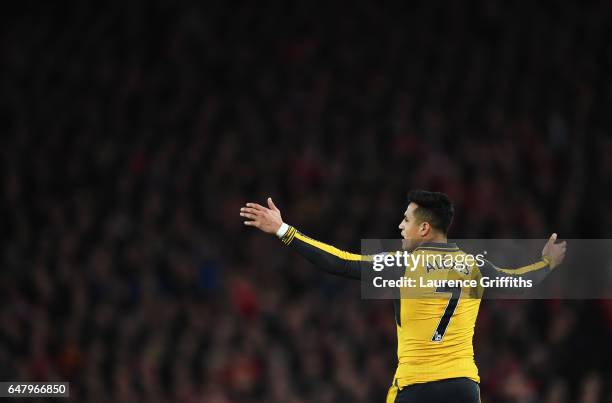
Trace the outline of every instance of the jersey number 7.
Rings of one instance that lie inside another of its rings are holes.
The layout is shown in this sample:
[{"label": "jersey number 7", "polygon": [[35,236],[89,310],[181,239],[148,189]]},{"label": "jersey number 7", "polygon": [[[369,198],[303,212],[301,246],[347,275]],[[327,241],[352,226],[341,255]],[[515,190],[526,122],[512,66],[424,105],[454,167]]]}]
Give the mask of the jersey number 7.
[{"label": "jersey number 7", "polygon": [[462,291],[461,287],[450,287],[447,286],[443,287],[437,287],[435,291],[437,293],[450,293],[451,295],[443,314],[433,334],[431,341],[434,342],[441,342],[443,339],[445,333],[458,304],[460,296]]}]

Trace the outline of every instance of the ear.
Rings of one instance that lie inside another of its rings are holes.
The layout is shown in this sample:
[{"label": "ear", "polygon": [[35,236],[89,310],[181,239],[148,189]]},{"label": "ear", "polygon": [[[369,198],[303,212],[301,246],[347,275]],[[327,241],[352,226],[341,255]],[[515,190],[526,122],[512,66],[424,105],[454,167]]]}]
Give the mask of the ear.
[{"label": "ear", "polygon": [[420,225],[419,231],[421,236],[423,237],[428,236],[431,231],[431,225],[427,222],[422,222]]}]

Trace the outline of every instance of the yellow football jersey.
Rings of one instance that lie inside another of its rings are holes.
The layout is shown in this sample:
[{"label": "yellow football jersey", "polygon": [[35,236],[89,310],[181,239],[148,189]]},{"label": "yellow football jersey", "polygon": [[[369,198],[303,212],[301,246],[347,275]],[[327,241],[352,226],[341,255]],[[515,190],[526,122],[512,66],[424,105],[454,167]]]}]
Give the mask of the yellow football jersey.
[{"label": "yellow football jersey", "polygon": [[[478,370],[475,364],[472,340],[481,298],[475,298],[473,287],[461,288],[435,287],[435,280],[454,280],[477,279],[480,272],[473,267],[467,266],[461,270],[435,268],[425,263],[428,259],[423,259],[413,268],[407,268],[404,275],[408,278],[413,278],[422,284],[409,295],[409,290],[401,290],[402,298],[395,302],[396,313],[398,346],[397,350],[398,364],[393,383],[400,388],[407,385],[452,378],[463,377],[479,382]],[[417,248],[414,253],[425,253],[428,258],[439,255],[455,257],[464,253],[453,244],[436,244],[436,246],[425,246]],[[431,288],[427,287],[428,280],[434,283]]]}]

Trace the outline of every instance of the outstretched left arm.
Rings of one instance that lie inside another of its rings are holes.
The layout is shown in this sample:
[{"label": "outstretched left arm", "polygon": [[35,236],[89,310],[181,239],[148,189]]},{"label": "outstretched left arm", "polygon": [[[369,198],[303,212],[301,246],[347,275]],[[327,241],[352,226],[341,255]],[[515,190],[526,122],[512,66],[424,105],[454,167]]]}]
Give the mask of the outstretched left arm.
[{"label": "outstretched left arm", "polygon": [[519,277],[527,280],[531,280],[533,285],[536,285],[543,281],[550,272],[563,261],[566,251],[566,242],[564,241],[557,243],[557,234],[553,233],[545,245],[542,251],[542,259],[528,265],[513,269],[506,269],[497,267],[492,263],[485,260],[484,264],[480,267],[480,273],[484,276],[492,278],[511,277]]},{"label": "outstretched left arm", "polygon": [[275,205],[271,198],[267,198],[268,208],[256,203],[248,203],[240,211],[240,215],[248,220],[244,222],[245,225],[255,227],[269,234],[275,234],[283,243],[296,251],[320,269],[331,274],[354,279],[361,279],[361,268],[371,266],[373,257],[369,256],[356,254],[341,250],[331,245],[316,240],[304,235],[295,228],[283,222],[280,211]]}]

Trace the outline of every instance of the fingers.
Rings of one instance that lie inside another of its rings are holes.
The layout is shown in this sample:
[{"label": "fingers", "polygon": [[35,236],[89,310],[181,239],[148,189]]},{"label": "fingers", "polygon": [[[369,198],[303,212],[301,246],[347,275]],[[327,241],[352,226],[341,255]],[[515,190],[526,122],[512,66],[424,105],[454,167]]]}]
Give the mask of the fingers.
[{"label": "fingers", "polygon": [[554,243],[556,242],[558,238],[557,233],[553,233],[547,242],[547,244],[552,245],[561,246],[564,248],[565,248],[567,243],[566,241],[562,241],[556,244]]},{"label": "fingers", "polygon": [[254,220],[258,218],[258,215],[253,213],[243,212],[242,213],[241,211],[240,216]]},{"label": "fingers", "polygon": [[271,197],[268,197],[267,201],[268,203],[269,208],[277,212],[279,212],[279,210],[274,203]]},{"label": "fingers", "polygon": [[258,215],[258,211],[254,209],[250,208],[241,208],[240,216],[246,218],[251,221],[244,221],[244,225],[248,226],[259,227]]},{"label": "fingers", "polygon": [[240,212],[240,216],[248,219],[252,221],[245,221],[244,224],[247,225],[258,227],[261,211],[257,210],[253,208],[241,208]]},{"label": "fingers", "polygon": [[264,207],[255,203],[248,203],[246,205],[251,207],[242,207],[240,210],[240,216],[248,219],[251,221],[244,221],[244,225],[258,228],[260,227],[260,223],[259,219],[265,209]]},{"label": "fingers", "polygon": [[252,208],[256,209],[257,210],[263,211],[268,210],[265,207],[260,205],[261,204],[255,203],[247,203],[246,206]]},{"label": "fingers", "polygon": [[563,240],[565,241],[557,242],[559,243],[554,243],[554,240],[552,244],[557,248],[561,250],[565,251],[567,246],[567,241]]}]

